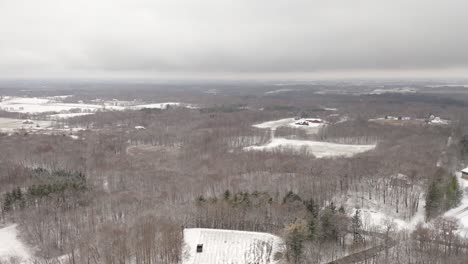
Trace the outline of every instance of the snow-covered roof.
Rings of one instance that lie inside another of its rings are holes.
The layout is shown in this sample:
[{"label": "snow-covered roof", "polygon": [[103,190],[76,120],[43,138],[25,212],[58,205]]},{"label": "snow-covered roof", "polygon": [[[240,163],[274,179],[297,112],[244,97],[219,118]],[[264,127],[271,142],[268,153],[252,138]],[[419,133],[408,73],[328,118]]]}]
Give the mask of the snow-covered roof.
[{"label": "snow-covered roof", "polygon": [[468,175],[468,167],[464,169],[463,168],[462,173],[467,173]]},{"label": "snow-covered roof", "polygon": [[[225,264],[244,263],[273,264],[278,263],[274,259],[275,253],[282,251],[282,240],[278,237],[271,234],[265,233],[241,231],[214,229],[190,228],[184,230],[184,237],[185,247],[184,251],[188,254],[184,257],[183,264],[217,264],[221,263]],[[197,252],[197,246],[200,246],[201,252]]]}]

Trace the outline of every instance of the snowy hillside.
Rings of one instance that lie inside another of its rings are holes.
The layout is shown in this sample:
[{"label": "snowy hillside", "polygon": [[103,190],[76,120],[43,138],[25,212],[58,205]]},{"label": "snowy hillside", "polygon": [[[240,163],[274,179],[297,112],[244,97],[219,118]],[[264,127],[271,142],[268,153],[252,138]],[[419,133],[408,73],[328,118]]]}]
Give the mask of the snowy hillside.
[{"label": "snowy hillside", "polygon": [[282,251],[282,242],[279,237],[266,233],[239,231],[211,229],[192,228],[184,230],[184,240],[185,244],[183,264],[234,264],[247,263],[270,264],[279,263],[274,258],[275,254]]}]

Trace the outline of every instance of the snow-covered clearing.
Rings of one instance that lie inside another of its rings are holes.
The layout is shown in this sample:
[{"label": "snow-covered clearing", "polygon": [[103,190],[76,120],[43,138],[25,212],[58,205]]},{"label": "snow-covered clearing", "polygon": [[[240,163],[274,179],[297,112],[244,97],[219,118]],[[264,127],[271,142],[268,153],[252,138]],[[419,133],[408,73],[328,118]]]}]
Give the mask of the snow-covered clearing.
[{"label": "snow-covered clearing", "polygon": [[374,149],[376,145],[359,145],[339,144],[319,141],[297,140],[281,138],[273,138],[270,142],[265,145],[257,146],[253,146],[245,147],[244,150],[249,151],[285,151],[300,152],[304,151],[307,153],[312,154],[318,158],[341,156],[349,157],[359,153],[365,152]]},{"label": "snow-covered clearing", "polygon": [[[277,252],[282,252],[284,247],[281,238],[267,233],[228,230],[214,229],[190,228],[184,230],[184,241],[185,243],[183,264],[235,264],[246,263],[269,264],[279,263],[274,258]],[[201,252],[197,252],[198,246],[201,246]]]},{"label": "snow-covered clearing", "polygon": [[444,216],[456,218],[459,222],[460,226],[460,232],[464,235],[468,235],[468,180],[465,179],[461,177],[461,173],[457,173],[457,177],[460,185],[463,190],[463,197],[461,202],[459,206],[448,211],[444,214]]},{"label": "snow-covered clearing", "polygon": [[17,225],[13,224],[5,227],[0,228],[0,262],[5,261],[9,261],[13,259],[18,260],[18,263],[26,263],[32,256],[30,251],[26,245],[18,239],[18,234]]}]

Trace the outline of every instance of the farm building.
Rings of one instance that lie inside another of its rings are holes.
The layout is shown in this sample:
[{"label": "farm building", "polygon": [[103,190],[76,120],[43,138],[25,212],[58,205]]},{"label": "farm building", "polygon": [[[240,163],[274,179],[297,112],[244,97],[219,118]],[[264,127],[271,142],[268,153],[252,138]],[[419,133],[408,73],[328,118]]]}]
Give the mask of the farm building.
[{"label": "farm building", "polygon": [[282,240],[278,237],[267,233],[240,231],[216,229],[189,228],[184,230],[184,264],[236,264],[240,263],[251,264],[277,264],[282,255],[283,247]]},{"label": "farm building", "polygon": [[466,179],[467,181],[468,179],[468,167],[466,168],[461,171],[462,173],[462,178]]}]

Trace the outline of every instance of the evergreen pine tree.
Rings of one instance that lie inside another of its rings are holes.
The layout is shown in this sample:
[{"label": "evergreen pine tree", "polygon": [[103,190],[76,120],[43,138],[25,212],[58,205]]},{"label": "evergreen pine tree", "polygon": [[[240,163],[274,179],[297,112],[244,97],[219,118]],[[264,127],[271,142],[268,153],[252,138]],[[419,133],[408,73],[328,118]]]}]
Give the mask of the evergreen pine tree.
[{"label": "evergreen pine tree", "polygon": [[446,193],[446,210],[456,207],[461,201],[463,194],[463,192],[460,187],[458,180],[455,176],[451,176],[446,188],[445,195]]},{"label": "evergreen pine tree", "polygon": [[307,210],[311,213],[314,218],[317,218],[318,216],[319,208],[318,203],[317,205],[313,199],[309,199],[309,200],[304,201],[304,205],[305,205]]},{"label": "evergreen pine tree", "polygon": [[363,237],[361,233],[362,223],[360,214],[360,210],[358,208],[352,218],[352,223],[353,239],[355,243],[359,243],[363,241]]},{"label": "evergreen pine tree", "polygon": [[343,206],[344,205],[341,205],[338,211],[340,212],[338,213],[345,214],[345,210]]},{"label": "evergreen pine tree", "polygon": [[426,219],[430,219],[434,217],[438,214],[440,210],[443,197],[442,191],[440,189],[436,181],[434,181],[430,184],[426,197]]},{"label": "evergreen pine tree", "polygon": [[230,199],[231,195],[230,191],[228,190],[226,190],[223,195],[224,199],[225,201],[226,199],[226,201]]},{"label": "evergreen pine tree", "polygon": [[308,232],[309,230],[308,239],[311,240],[315,240],[315,239],[317,236],[317,219],[314,217],[310,217],[308,224]]},{"label": "evergreen pine tree", "polygon": [[3,200],[2,210],[5,212],[10,211],[12,208],[13,199],[13,195],[9,192],[8,192],[4,194],[4,202]]}]

